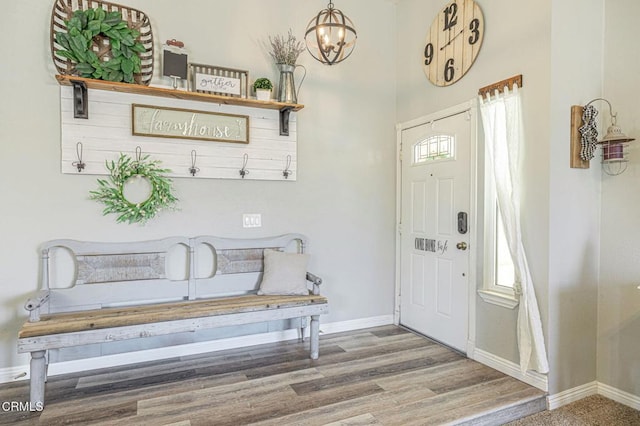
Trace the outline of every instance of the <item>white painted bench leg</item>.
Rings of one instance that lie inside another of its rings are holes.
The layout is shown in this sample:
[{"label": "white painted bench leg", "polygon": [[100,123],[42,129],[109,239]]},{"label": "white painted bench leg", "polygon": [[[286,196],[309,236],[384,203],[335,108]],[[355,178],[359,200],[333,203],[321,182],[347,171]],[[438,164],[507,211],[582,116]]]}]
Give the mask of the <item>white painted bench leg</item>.
[{"label": "white painted bench leg", "polygon": [[300,320],[300,342],[304,342],[306,331],[306,330],[308,326],[308,321],[307,317],[301,317]]},{"label": "white painted bench leg", "polygon": [[30,371],[30,401],[33,407],[37,403],[44,404],[46,373],[46,368],[45,351],[35,351],[31,352]]},{"label": "white painted bench leg", "polygon": [[310,331],[310,355],[311,359],[318,359],[319,355],[319,320],[320,316],[318,315],[311,316]]}]

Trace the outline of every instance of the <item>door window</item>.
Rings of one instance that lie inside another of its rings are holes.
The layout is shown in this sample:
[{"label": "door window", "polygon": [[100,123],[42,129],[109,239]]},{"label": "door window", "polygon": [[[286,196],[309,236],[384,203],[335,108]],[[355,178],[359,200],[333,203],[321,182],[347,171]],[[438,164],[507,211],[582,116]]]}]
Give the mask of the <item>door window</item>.
[{"label": "door window", "polygon": [[446,160],[455,158],[455,136],[444,134],[430,136],[415,144],[414,147],[413,164],[420,164],[431,161]]}]

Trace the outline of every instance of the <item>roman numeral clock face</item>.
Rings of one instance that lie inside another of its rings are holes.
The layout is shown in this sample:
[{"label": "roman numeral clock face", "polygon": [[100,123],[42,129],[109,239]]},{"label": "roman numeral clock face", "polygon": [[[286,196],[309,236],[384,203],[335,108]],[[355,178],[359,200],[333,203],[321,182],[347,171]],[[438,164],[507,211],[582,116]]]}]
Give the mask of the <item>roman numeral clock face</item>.
[{"label": "roman numeral clock face", "polygon": [[428,32],[424,49],[424,71],[429,80],[437,86],[447,86],[453,84],[465,75],[474,62],[479,52],[483,40],[484,30],[484,21],[481,9],[473,0],[454,0],[447,4],[435,18]]}]

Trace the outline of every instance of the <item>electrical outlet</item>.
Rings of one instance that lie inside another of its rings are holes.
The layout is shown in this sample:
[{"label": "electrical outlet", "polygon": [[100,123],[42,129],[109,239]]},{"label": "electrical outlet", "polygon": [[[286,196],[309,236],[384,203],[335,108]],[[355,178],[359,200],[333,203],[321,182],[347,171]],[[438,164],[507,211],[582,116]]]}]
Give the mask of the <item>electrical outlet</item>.
[{"label": "electrical outlet", "polygon": [[243,214],[243,227],[246,228],[262,227],[261,220],[261,214]]}]

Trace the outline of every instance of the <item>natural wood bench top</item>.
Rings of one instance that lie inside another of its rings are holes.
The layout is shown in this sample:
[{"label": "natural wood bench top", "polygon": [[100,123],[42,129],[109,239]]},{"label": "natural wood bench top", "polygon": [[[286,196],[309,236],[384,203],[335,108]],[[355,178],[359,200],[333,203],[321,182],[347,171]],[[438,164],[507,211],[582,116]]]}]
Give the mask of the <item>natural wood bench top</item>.
[{"label": "natural wood bench top", "polygon": [[25,323],[19,333],[19,338],[23,338],[126,326],[148,324],[183,319],[188,319],[254,311],[276,309],[314,304],[328,303],[325,296],[311,295],[305,296],[282,296],[252,295],[203,300],[154,304],[63,313],[58,313],[54,315],[42,315],[40,321]]}]

